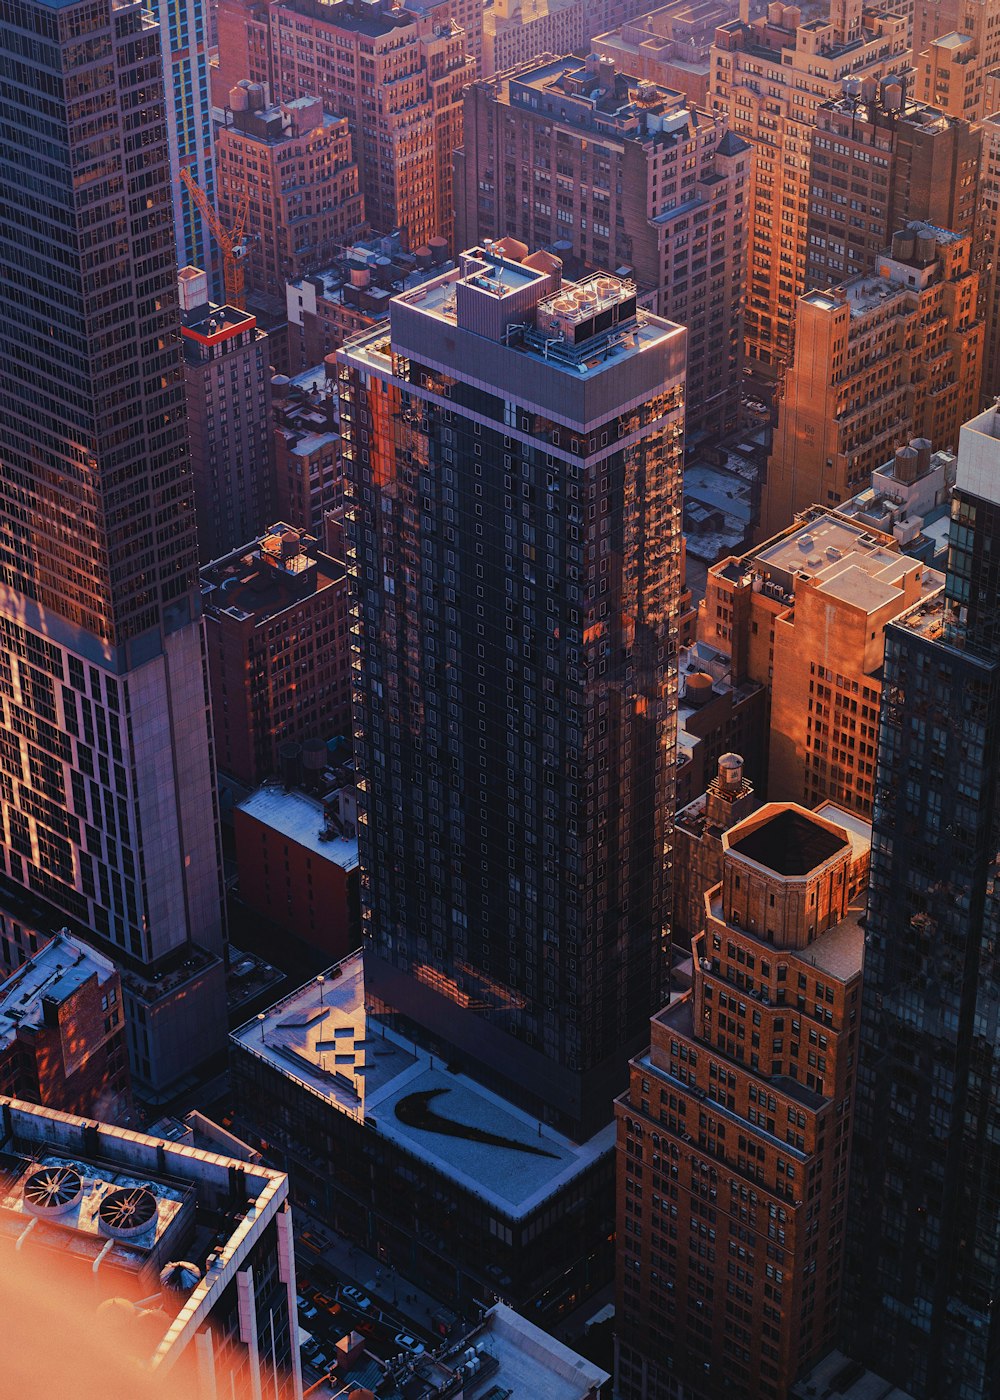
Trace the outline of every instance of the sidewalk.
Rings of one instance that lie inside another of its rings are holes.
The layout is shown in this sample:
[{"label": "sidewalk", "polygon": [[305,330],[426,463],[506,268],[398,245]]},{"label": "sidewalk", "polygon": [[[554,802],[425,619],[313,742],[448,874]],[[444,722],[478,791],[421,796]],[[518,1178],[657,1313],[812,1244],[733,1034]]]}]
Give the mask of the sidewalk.
[{"label": "sidewalk", "polygon": [[[304,1208],[297,1204],[292,1207],[297,1248],[305,1261],[311,1255],[323,1261],[338,1276],[357,1285],[388,1313],[398,1316],[402,1324],[410,1321],[438,1342],[442,1341],[433,1324],[433,1316],[442,1311],[455,1313],[452,1309],[397,1272],[394,1268],[380,1262],[364,1250],[336,1234],[326,1225],[319,1222]],[[318,1252],[302,1238],[304,1229],[308,1232],[314,1243],[323,1246]]]}]

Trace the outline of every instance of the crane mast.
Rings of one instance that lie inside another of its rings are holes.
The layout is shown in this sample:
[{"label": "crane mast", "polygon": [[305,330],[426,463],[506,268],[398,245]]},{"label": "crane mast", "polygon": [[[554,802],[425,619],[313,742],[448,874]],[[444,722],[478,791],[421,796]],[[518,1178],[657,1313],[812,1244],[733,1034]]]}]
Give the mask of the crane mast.
[{"label": "crane mast", "polygon": [[244,236],[249,207],[249,196],[245,193],[240,198],[232,228],[227,230],[204,192],[186,167],[180,166],[180,177],[207,223],[222,254],[226,303],[238,309],[245,310],[244,288],[245,278],[242,260],[246,252]]}]

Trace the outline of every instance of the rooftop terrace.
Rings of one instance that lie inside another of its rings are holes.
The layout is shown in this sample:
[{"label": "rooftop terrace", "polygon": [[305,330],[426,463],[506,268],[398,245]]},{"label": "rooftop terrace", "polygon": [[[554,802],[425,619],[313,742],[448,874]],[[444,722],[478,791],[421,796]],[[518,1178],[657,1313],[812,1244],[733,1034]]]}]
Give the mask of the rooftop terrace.
[{"label": "rooftop terrace", "polygon": [[528,1214],[614,1146],[613,1123],[582,1146],[574,1143],[464,1075],[448,1068],[446,1062],[404,1038],[365,1011],[363,963],[359,952],[328,970],[323,982],[311,981],[232,1034],[233,1042],[326,1101],[332,1111],[346,1114],[428,1164],[508,1216],[518,1218]]}]

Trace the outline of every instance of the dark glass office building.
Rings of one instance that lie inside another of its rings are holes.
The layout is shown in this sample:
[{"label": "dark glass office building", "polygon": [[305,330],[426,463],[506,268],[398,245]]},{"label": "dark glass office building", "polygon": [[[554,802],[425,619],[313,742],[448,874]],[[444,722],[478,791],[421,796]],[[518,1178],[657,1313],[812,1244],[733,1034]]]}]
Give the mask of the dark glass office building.
[{"label": "dark glass office building", "polygon": [[849,1218],[850,1239],[845,1344],[855,1355],[920,1400],[995,1400],[1000,1394],[1000,994],[998,886],[1000,726],[1000,417],[993,407],[962,427],[946,586],[887,629]]},{"label": "dark glass office building", "polygon": [[224,938],[219,847],[175,278],[176,268],[159,31],[137,2],[5,0],[0,5],[0,835],[0,874],[8,889],[51,907],[50,927],[69,921],[114,955],[122,968],[135,1077],[150,1088],[166,1088],[222,1042],[225,1012],[219,955]]},{"label": "dark glass office building", "polygon": [[578,1139],[609,1121],[613,1096],[661,998],[674,760],[685,331],[637,309],[634,284],[609,275],[564,284],[558,260],[510,241],[466,252],[457,269],[392,302],[391,324],[357,336],[341,351],[340,388],[353,535],[355,719],[362,792],[361,847],[368,1003],[447,1050],[450,1059]]}]

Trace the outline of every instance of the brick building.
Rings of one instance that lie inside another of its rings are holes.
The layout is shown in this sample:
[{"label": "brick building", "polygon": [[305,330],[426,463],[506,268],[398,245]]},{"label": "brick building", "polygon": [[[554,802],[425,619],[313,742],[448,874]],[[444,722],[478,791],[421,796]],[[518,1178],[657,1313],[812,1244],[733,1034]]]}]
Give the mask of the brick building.
[{"label": "brick building", "polygon": [[107,1122],[128,1123],[133,1108],[124,1027],[120,976],[111,961],[65,930],[56,934],[0,986],[0,1093],[66,1112],[98,1117]]},{"label": "brick building", "polygon": [[216,756],[219,770],[251,788],[278,772],[281,744],[321,735],[324,739],[350,731],[350,683],[347,626],[347,583],[344,563],[327,555],[314,537],[278,522],[266,535],[219,559],[201,571]]},{"label": "brick building", "polygon": [[273,515],[273,444],[268,337],[251,313],[209,302],[207,274],[195,267],[184,267],[179,272],[182,340],[200,561],[206,563],[263,531]]},{"label": "brick building", "polygon": [[968,123],[908,98],[902,80],[849,80],[846,94],[819,106],[811,142],[811,187],[807,237],[806,288],[826,287],[850,277],[872,273],[896,230],[916,220],[972,236],[976,219],[980,136]]},{"label": "brick building", "polygon": [[693,985],[651,1019],[651,1047],[631,1062],[630,1088],[618,1099],[617,1384],[622,1399],[783,1400],[795,1379],[833,1347],[837,1330],[864,936],[860,922],[870,847],[870,828],[791,805],[771,803],[724,834],[722,881],[709,892],[704,928],[694,939]]},{"label": "brick building", "polygon": [[982,366],[983,326],[978,317],[978,276],[972,264],[972,238],[916,222],[893,236],[891,252],[881,257],[875,272],[800,297],[795,357],[784,383],[762,497],[760,534],[763,539],[786,527],[796,513],[814,504],[834,506],[868,485],[873,470],[889,459],[900,444],[918,436],[943,449],[957,446],[959,428],[978,406]]},{"label": "brick building", "polygon": [[754,792],[753,784],[745,777],[742,756],[728,752],[719,759],[717,774],[702,794],[678,810],[674,826],[672,948],[675,955],[690,948],[692,939],[705,925],[704,895],[722,878],[722,834],[756,810],[762,804]]},{"label": "brick building", "polygon": [[747,776],[762,787],[766,778],[768,687],[755,678],[734,676],[730,657],[696,641],[679,652],[679,674],[676,807],[679,811],[705,792],[716,773],[721,756],[734,750],[743,754]]},{"label": "brick building", "polygon": [[462,87],[475,76],[475,59],[466,53],[466,40],[446,0],[439,4],[396,8],[354,0],[287,0],[270,8],[274,98],[284,101],[319,95],[326,110],[347,119],[353,139],[368,224],[382,234],[399,228],[413,250],[437,236],[452,239],[452,150],[461,145]]},{"label": "brick building", "polygon": [[979,187],[980,196],[977,232],[976,259],[980,280],[980,311],[984,326],[983,367],[981,402],[992,403],[1000,393],[1000,112],[991,108],[991,114],[979,127],[981,141]]},{"label": "brick building", "polygon": [[[995,8],[991,0],[948,0],[935,4],[933,0],[917,0],[915,11],[913,61],[916,77],[916,97],[950,114],[971,121],[979,121],[990,115],[993,109],[987,104],[992,90],[986,75],[1000,63],[1000,37]],[[929,36],[925,47],[920,42],[924,34]]]},{"label": "brick building", "polygon": [[343,244],[351,242],[363,229],[365,214],[347,120],[324,113],[319,97],[306,95],[269,107],[262,87],[248,82],[232,88],[223,121],[216,128],[218,207],[223,224],[233,224],[241,198],[248,194],[247,251],[243,261],[248,299],[262,298],[284,311],[286,282],[328,264]]},{"label": "brick building", "polygon": [[744,255],[747,233],[750,154],[747,144],[727,130],[725,120],[697,108],[682,93],[644,81],[592,56],[586,60],[547,57],[468,88],[465,98],[464,147],[456,156],[456,235],[462,247],[511,235],[527,246],[568,249],[588,267],[628,269],[642,289],[652,291],[652,310],[688,327],[687,430],[720,433],[736,427],[740,385]]},{"label": "brick building", "polygon": [[275,0],[215,0],[216,47],[211,64],[211,89],[213,106],[221,109],[228,105],[231,90],[243,79],[263,85],[269,94],[273,92],[273,76],[271,66],[269,11]]},{"label": "brick building", "polygon": [[274,432],[274,474],[275,506],[281,518],[296,528],[320,536],[327,511],[340,509],[343,504],[343,470],[338,400],[334,364],[314,366],[293,377],[278,375],[272,379],[272,401]]},{"label": "brick building", "polygon": [[893,537],[879,534],[869,525],[816,507],[800,516],[793,526],[744,556],[721,560],[709,570],[705,597],[699,606],[699,636],[703,643],[730,652],[733,678],[756,680],[767,688],[767,795],[773,799],[802,801],[810,806],[827,797],[867,816],[871,811],[885,625],[941,584],[935,570],[902,553]]},{"label": "brick building", "polygon": [[240,803],[234,810],[234,829],[241,901],[293,937],[320,949],[332,959],[340,960],[360,944],[359,868],[354,787],[340,787],[321,795],[266,785]]},{"label": "brick building", "polygon": [[770,4],[765,17],[750,22],[744,16],[720,25],[712,52],[711,92],[715,111],[726,115],[731,128],[754,146],[752,187],[747,196],[754,213],[748,239],[745,325],[747,359],[762,373],[775,378],[792,357],[797,298],[805,289],[807,230],[810,195],[809,151],[819,103],[841,96],[843,79],[880,78],[909,67],[906,18],[864,7],[861,0],[832,0],[828,19],[805,19],[799,6]]}]

